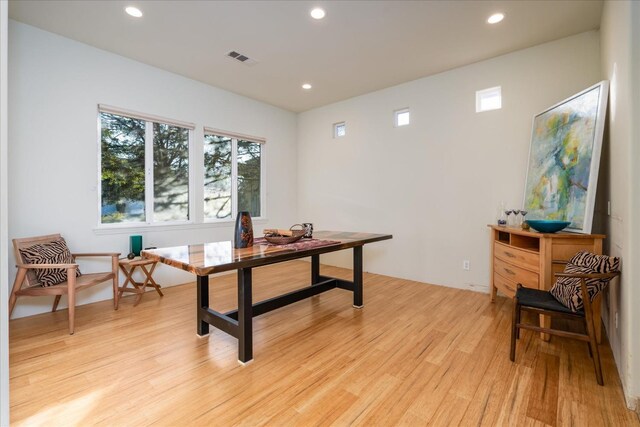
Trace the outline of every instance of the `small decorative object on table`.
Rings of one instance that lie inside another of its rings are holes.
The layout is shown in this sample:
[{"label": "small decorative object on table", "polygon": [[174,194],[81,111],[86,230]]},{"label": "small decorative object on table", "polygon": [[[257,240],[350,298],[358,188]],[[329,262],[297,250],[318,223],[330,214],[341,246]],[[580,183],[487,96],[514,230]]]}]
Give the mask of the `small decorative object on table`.
[{"label": "small decorative object on table", "polygon": [[[264,237],[267,242],[278,245],[290,244],[299,240],[305,235],[305,231],[304,227],[300,224],[294,224],[289,230],[277,229],[263,229]],[[294,230],[294,227],[301,227],[301,229]]]},{"label": "small decorative object on table", "polygon": [[135,257],[136,256],[140,256],[140,255],[142,248],[142,236],[140,235],[133,235],[131,236],[130,237],[130,253],[133,253]]},{"label": "small decorative object on table", "polygon": [[506,221],[505,226],[511,226],[512,224],[511,219],[511,215],[513,212],[513,210],[511,209],[506,209],[505,212],[506,217]]},{"label": "small decorative object on table", "polygon": [[304,227],[305,233],[303,236],[305,238],[312,238],[313,232],[313,224],[311,223],[303,223],[302,226]]},{"label": "small decorative object on table", "polygon": [[252,222],[250,214],[248,211],[240,211],[237,216],[235,226],[235,231],[234,246],[236,249],[245,248],[253,246],[253,238],[254,240]]},{"label": "small decorative object on table", "polygon": [[542,233],[554,233],[559,231],[565,228],[571,224],[571,221],[551,220],[527,220],[526,222],[535,230]]},{"label": "small decorative object on table", "polygon": [[505,213],[505,206],[504,202],[501,202],[498,207],[497,210],[497,225],[502,226],[506,226],[507,224],[507,219]]},{"label": "small decorative object on table", "polygon": [[522,216],[520,225],[523,230],[528,230],[531,228],[525,219],[526,214],[527,216],[528,211],[526,210],[520,210],[520,212],[521,216]]}]

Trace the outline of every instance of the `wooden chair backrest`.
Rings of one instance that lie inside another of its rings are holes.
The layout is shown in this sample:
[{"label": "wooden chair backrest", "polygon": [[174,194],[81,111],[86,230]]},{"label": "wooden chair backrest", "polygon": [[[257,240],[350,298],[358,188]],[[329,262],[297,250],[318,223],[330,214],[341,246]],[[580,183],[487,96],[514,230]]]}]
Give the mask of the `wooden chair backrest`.
[{"label": "wooden chair backrest", "polygon": [[[50,235],[40,236],[35,237],[25,238],[13,239],[13,244],[16,262],[18,263],[27,264],[21,254],[20,249],[28,248],[36,244],[49,243],[58,240],[62,238],[60,234],[54,234]],[[41,286],[33,270],[31,268],[27,273],[25,282],[22,285],[23,289],[25,287]]]}]

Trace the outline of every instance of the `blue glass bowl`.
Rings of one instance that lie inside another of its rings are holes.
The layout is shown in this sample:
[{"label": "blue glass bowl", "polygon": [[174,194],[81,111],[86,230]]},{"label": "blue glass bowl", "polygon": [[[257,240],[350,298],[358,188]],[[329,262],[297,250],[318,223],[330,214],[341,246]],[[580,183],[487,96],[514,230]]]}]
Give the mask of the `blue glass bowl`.
[{"label": "blue glass bowl", "polygon": [[537,231],[544,233],[554,233],[559,231],[565,228],[572,223],[570,221],[550,220],[526,220],[530,227]]}]

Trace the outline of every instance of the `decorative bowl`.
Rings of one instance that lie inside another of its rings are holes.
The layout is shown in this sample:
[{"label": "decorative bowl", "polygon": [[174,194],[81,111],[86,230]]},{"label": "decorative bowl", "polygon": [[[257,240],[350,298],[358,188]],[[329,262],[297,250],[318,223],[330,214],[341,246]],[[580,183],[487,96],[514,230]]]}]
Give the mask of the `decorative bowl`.
[{"label": "decorative bowl", "polygon": [[554,233],[559,231],[565,228],[572,223],[570,221],[552,220],[525,220],[533,229],[542,233]]},{"label": "decorative bowl", "polygon": [[277,236],[265,235],[264,237],[267,242],[278,245],[283,245],[293,243],[301,239],[304,235],[304,231],[299,232],[295,231],[293,236]]},{"label": "decorative bowl", "polygon": [[[264,237],[267,242],[278,245],[283,245],[293,243],[301,239],[305,235],[306,231],[301,224],[295,224],[288,230],[293,234],[290,236],[286,236],[278,234],[271,234],[265,233]],[[293,230],[296,227],[300,227],[300,229]]]}]

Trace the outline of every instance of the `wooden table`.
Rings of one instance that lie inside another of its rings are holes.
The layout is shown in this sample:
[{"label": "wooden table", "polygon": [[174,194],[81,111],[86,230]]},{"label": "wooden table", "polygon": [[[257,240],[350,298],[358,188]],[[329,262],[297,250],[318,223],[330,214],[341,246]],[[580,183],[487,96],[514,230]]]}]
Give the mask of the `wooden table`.
[{"label": "wooden table", "polygon": [[[155,249],[142,251],[142,258],[161,262],[197,275],[197,335],[202,336],[209,334],[209,324],[238,339],[238,359],[241,364],[249,363],[253,358],[252,318],[271,311],[335,288],[344,289],[353,292],[353,307],[363,308],[363,248],[364,244],[390,239],[392,235],[384,234],[321,231],[314,233],[314,239],[333,241],[329,245],[305,249],[296,249],[289,246],[273,246],[265,244],[258,244],[248,248],[234,249],[232,242],[226,241]],[[252,301],[252,269],[257,267],[311,256],[311,285],[255,304]],[[223,314],[209,308],[209,275],[230,270],[237,270],[238,309]],[[353,248],[353,281],[349,281],[320,275],[320,254]]]},{"label": "wooden table", "polygon": [[[156,260],[137,257],[133,259],[126,258],[119,260],[119,268],[125,275],[125,281],[123,285],[118,288],[119,295],[118,304],[124,292],[136,293],[137,295],[134,306],[138,305],[147,287],[154,288],[162,298],[163,294],[159,286],[155,281],[152,276],[157,264]],[[133,279],[133,274],[138,267],[144,273],[144,278],[143,282],[138,282]],[[127,287],[130,283],[132,287]],[[146,268],[151,265],[150,269]]]}]

